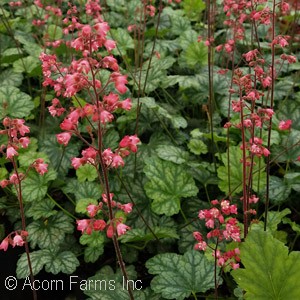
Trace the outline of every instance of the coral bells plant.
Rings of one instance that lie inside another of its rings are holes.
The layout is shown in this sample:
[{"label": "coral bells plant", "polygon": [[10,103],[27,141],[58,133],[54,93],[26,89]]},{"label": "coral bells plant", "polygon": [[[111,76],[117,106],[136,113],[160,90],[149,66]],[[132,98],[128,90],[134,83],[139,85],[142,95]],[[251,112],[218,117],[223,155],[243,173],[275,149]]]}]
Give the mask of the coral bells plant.
[{"label": "coral bells plant", "polygon": [[201,233],[197,231],[193,233],[194,237],[197,241],[197,243],[194,248],[201,251],[206,251],[208,248],[212,250],[212,254],[215,258],[217,262],[217,265],[223,268],[229,266],[233,269],[239,268],[239,249],[235,248],[234,250],[226,251],[220,250],[219,247],[225,248],[224,242],[241,242],[241,232],[239,224],[236,218],[231,217],[231,215],[237,215],[237,206],[233,204],[230,204],[229,200],[212,200],[211,203],[213,207],[209,209],[200,210],[198,216],[200,220],[205,220],[205,226],[210,230],[205,239]]},{"label": "coral bells plant", "polygon": [[[44,78],[43,85],[53,88],[58,98],[73,98],[79,103],[76,107],[67,104],[64,108],[60,99],[54,98],[48,110],[53,117],[65,116],[59,127],[64,131],[56,135],[58,143],[66,147],[73,136],[79,138],[87,147],[81,151],[81,157],[72,157],[71,164],[75,170],[87,164],[93,166],[98,174],[98,178],[104,192],[98,205],[87,205],[87,212],[90,219],[77,220],[77,229],[84,233],[90,234],[94,231],[101,230],[106,230],[108,237],[113,239],[119,263],[124,275],[126,274],[117,240],[117,236],[125,234],[129,227],[124,224],[125,218],[119,216],[117,209],[122,211],[126,214],[132,210],[132,204],[121,204],[113,200],[108,181],[108,170],[125,166],[124,158],[137,151],[137,145],[141,142],[136,135],[126,136],[121,140],[118,149],[104,148],[103,139],[107,128],[116,117],[115,113],[119,113],[130,110],[132,106],[130,98],[122,99],[122,95],[127,92],[127,77],[121,74],[118,63],[111,53],[116,46],[115,42],[107,37],[110,28],[107,22],[104,22],[100,14],[101,8],[98,1],[87,1],[86,7],[86,13],[92,20],[87,24],[81,24],[76,16],[76,9],[68,11],[69,16],[64,19],[65,28],[64,33],[71,36],[65,45],[74,51],[73,60],[68,64],[62,64],[56,55],[43,52],[40,56]],[[84,102],[78,100],[78,93],[84,93]],[[107,81],[103,80],[103,71],[109,73]],[[100,211],[107,220],[97,218]],[[103,211],[106,206],[107,210]]]}]

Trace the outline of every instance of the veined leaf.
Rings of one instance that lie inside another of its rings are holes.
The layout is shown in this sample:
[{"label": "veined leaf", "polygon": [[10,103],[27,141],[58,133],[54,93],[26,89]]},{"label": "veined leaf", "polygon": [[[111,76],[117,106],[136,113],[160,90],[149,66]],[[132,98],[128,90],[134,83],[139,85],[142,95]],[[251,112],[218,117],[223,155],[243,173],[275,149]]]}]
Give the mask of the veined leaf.
[{"label": "veined leaf", "polygon": [[[34,251],[30,253],[31,264],[32,268],[33,274],[34,275],[38,274],[43,268],[47,260],[46,256],[47,250],[48,249],[44,249],[42,250]],[[17,263],[17,267],[16,272],[18,278],[20,279],[25,278],[30,275],[30,271],[29,270],[27,257],[26,253],[23,253]]]},{"label": "veined leaf", "polygon": [[185,252],[184,256],[173,253],[160,254],[150,259],[146,262],[146,266],[150,274],[156,275],[151,282],[151,287],[156,293],[160,293],[164,298],[182,300],[189,297],[193,292],[193,294],[206,291],[214,287],[214,262],[208,261],[204,254],[193,250]]},{"label": "veined leaf", "polygon": [[51,40],[58,40],[62,38],[63,34],[62,28],[56,25],[52,24],[50,24],[47,28],[47,33],[48,35]]},{"label": "veined leaf", "polygon": [[34,221],[27,226],[28,234],[29,232],[28,240],[31,244],[32,248],[35,248],[37,244],[40,248],[51,249],[57,250],[62,241],[64,240],[65,234],[73,232],[74,228],[73,224],[73,220],[62,212],[58,212],[58,213],[52,216],[45,220]]},{"label": "veined leaf", "polygon": [[134,49],[134,43],[132,38],[129,34],[128,31],[122,28],[119,28],[115,29],[111,29],[111,35],[113,39],[117,42],[117,48],[113,50],[113,54],[115,55],[119,55],[123,56],[127,54],[126,53],[127,49]]},{"label": "veined leaf", "polygon": [[47,252],[46,255],[47,260],[45,264],[45,268],[46,272],[50,272],[53,274],[57,274],[61,272],[66,274],[70,274],[74,273],[76,269],[80,264],[77,258],[73,252],[69,251],[65,251],[58,253],[57,252],[46,249]]},{"label": "veined leaf", "polygon": [[105,237],[103,232],[95,231],[93,231],[90,235],[86,234],[83,234],[80,238],[80,244],[84,245],[88,245],[87,246],[84,251],[84,258],[85,262],[95,262],[99,257],[99,256],[103,254],[104,250],[104,245]]},{"label": "veined leaf", "polygon": [[23,75],[19,73],[13,72],[15,71],[11,68],[5,70],[0,73],[0,85],[3,86],[12,86],[17,87],[21,85],[23,79]]},{"label": "veined leaf", "polygon": [[284,202],[289,196],[291,192],[291,186],[287,185],[285,181],[278,177],[274,176],[270,176],[269,191],[269,197],[271,202],[274,203],[278,204]]},{"label": "veined leaf", "polygon": [[30,113],[34,106],[33,102],[30,96],[20,91],[18,88],[10,86],[2,86],[0,89],[0,119],[5,118],[3,117],[7,116],[15,118],[20,118],[27,117]]},{"label": "veined leaf", "polygon": [[79,182],[74,179],[70,179],[72,180],[68,180],[66,187],[62,188],[65,193],[70,193],[75,195],[76,200],[85,199],[89,198],[92,199],[99,199],[102,193],[100,186],[95,182],[89,182],[87,181],[83,182]]},{"label": "veined leaf", "polygon": [[170,145],[161,145],[156,148],[157,155],[162,159],[168,161],[170,161],[177,164],[181,164],[185,163],[188,159],[189,155],[188,152],[185,151],[178,147],[177,147]]},{"label": "veined leaf", "polygon": [[97,172],[94,166],[93,166],[89,164],[85,164],[87,165],[80,166],[76,171],[76,175],[78,179],[79,182],[83,182],[87,180],[88,181],[93,181],[98,177]]},{"label": "veined leaf", "polygon": [[179,237],[174,228],[166,227],[152,227],[153,233],[154,231],[155,237],[148,229],[145,233],[145,230],[138,228],[134,228],[129,231],[124,235],[120,237],[121,242],[124,243],[144,242],[148,242],[154,240],[156,240],[155,236],[160,239],[165,238],[173,238],[178,239]]},{"label": "veined leaf", "polygon": [[41,66],[41,64],[38,58],[31,56],[26,56],[28,57],[21,58],[17,60],[13,63],[13,68],[16,73],[20,73],[24,72],[31,75],[36,75],[40,73],[41,69],[40,64]]},{"label": "veined leaf", "polygon": [[[230,172],[230,183],[231,191],[230,191],[232,195],[236,194],[242,191],[242,185],[243,175],[241,159],[242,159],[242,150],[238,147],[231,147],[230,154],[230,171],[228,169],[227,152],[220,155],[225,166],[219,166],[217,172],[220,179],[219,187],[224,193],[229,194],[228,174],[228,170]],[[266,174],[264,170],[265,164],[261,158],[261,163],[258,163],[258,159],[256,156],[254,159],[255,166],[254,164],[252,176],[253,180],[253,185],[252,187],[254,191],[261,190],[265,186]]]},{"label": "veined leaf", "polygon": [[[127,284],[119,269],[115,274],[111,267],[107,266],[101,269],[96,275],[80,282],[80,287],[83,292],[90,297],[89,300],[129,300]],[[138,290],[142,288],[142,284],[141,280],[135,280],[136,276],[136,273],[132,265],[126,268],[129,278],[128,286],[130,283],[132,288],[134,283],[133,294],[135,300],[142,300],[153,299],[151,298],[146,298],[143,291]]]},{"label": "veined leaf", "polygon": [[31,205],[28,210],[25,211],[25,215],[28,217],[32,217],[35,220],[37,220],[41,218],[49,218],[49,217],[54,215],[57,214],[58,211],[54,210],[53,209],[55,205],[50,199],[46,198],[47,199],[43,199],[43,201],[35,201],[31,202]]},{"label": "veined leaf", "polygon": [[241,244],[240,254],[241,260],[245,268],[232,271],[232,275],[241,288],[245,290],[245,299],[262,300],[268,299],[273,300],[298,299],[300,292],[300,287],[297,280],[300,276],[300,251],[295,251],[289,252],[288,248],[281,242],[274,238],[271,234],[260,229],[252,229],[249,233],[245,242]]},{"label": "veined leaf", "polygon": [[[56,179],[57,173],[52,169],[49,170],[49,171],[42,176],[33,170],[32,170],[28,173],[26,178],[22,182],[22,194],[24,202],[40,201],[44,198],[47,192],[48,188],[48,182],[53,180]],[[13,189],[14,193],[16,193],[16,189]]]},{"label": "veined leaf", "polygon": [[[44,249],[36,251],[30,253],[31,263],[32,265],[33,275],[37,275],[42,269],[45,265],[46,272],[50,272],[54,274],[58,274],[60,272],[68,274],[74,273],[76,269],[79,265],[79,262],[74,253],[70,251],[56,252],[58,251],[52,251],[49,249]],[[23,253],[18,261],[16,273],[18,278],[27,278],[30,274],[26,253]]]},{"label": "veined leaf", "polygon": [[165,214],[169,216],[173,215],[179,212],[180,208],[180,199],[183,198],[194,196],[199,192],[191,175],[188,174],[182,166],[166,161],[164,161],[158,158],[149,158],[146,162],[144,172],[149,180],[145,185],[146,195],[152,199],[153,199],[152,208],[155,213],[160,214]]},{"label": "veined leaf", "polygon": [[205,9],[206,5],[205,4],[202,0],[184,0],[183,3],[183,8],[185,12],[189,19],[194,21],[199,20],[201,14]]}]

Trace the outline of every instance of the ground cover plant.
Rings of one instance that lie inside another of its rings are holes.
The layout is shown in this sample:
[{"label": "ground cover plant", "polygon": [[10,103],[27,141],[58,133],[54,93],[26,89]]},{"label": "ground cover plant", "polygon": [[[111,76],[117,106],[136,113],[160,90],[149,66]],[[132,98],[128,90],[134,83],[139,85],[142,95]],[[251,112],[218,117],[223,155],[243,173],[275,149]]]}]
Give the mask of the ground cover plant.
[{"label": "ground cover plant", "polygon": [[299,44],[300,40],[299,3],[295,1],[256,0],[250,1],[157,0],[9,1],[3,0],[0,7],[0,148],[1,152],[0,181],[0,240],[1,260],[8,262],[1,279],[1,294],[20,299],[281,299],[295,299],[299,298],[300,254],[299,250],[300,136]]}]

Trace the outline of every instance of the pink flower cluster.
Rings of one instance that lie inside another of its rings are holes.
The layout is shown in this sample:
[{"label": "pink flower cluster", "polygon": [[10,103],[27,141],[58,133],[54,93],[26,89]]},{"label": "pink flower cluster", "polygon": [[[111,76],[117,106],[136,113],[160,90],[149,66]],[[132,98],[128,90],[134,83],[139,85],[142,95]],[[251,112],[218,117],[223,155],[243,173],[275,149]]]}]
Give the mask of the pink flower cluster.
[{"label": "pink flower cluster", "polygon": [[[224,241],[222,240],[229,241],[241,242],[240,233],[240,228],[238,222],[236,218],[228,217],[233,214],[236,215],[237,213],[237,209],[236,205],[230,204],[229,200],[214,200],[210,203],[214,206],[210,209],[200,210],[198,216],[200,220],[205,220],[205,224],[207,228],[211,229],[206,236],[206,240],[213,239],[218,243]],[[215,250],[204,239],[200,232],[194,232],[193,234],[195,239],[197,240],[197,244],[195,245],[195,249],[198,250],[206,251],[208,247],[214,250],[212,254],[217,256],[218,265],[222,267],[229,265],[233,268],[237,268],[239,267],[238,263],[239,259],[238,255],[240,251],[237,249],[223,253],[219,250]]]},{"label": "pink flower cluster", "polygon": [[104,220],[95,218],[100,210],[104,213],[103,207],[105,203],[108,207],[108,202],[110,202],[112,208],[117,208],[121,210],[126,214],[131,212],[133,207],[132,203],[122,204],[118,202],[113,200],[114,193],[110,193],[110,199],[107,199],[107,194],[102,194],[102,201],[98,205],[92,204],[87,205],[87,212],[91,219],[87,219],[77,220],[77,229],[84,233],[90,234],[94,231],[104,231],[106,228],[106,233],[108,238],[112,238],[115,232],[120,236],[126,233],[126,231],[130,229],[130,227],[123,223],[123,217],[117,217],[108,223]]},{"label": "pink flower cluster", "polygon": [[[116,42],[108,38],[109,26],[102,18],[99,0],[87,0],[85,7],[88,23],[84,25],[79,18],[77,8],[70,3],[66,18],[63,19],[64,28],[63,33],[68,36],[66,42],[60,41],[70,48],[75,55],[70,63],[65,65],[61,63],[56,55],[52,54],[42,53],[40,57],[44,79],[43,85],[51,87],[56,92],[56,98],[52,99],[52,104],[48,109],[50,114],[54,117],[59,117],[66,114],[60,125],[62,132],[56,135],[59,144],[67,146],[72,136],[80,138],[87,147],[81,151],[81,157],[74,157],[71,161],[72,166],[76,169],[86,164],[93,165],[99,174],[101,183],[107,180],[107,171],[111,168],[124,167],[124,158],[131,153],[135,153],[140,140],[136,135],[127,135],[122,138],[117,149],[112,150],[111,148],[103,149],[102,141],[108,125],[115,119],[115,114],[124,111],[129,111],[132,107],[131,99],[120,96],[127,92],[127,76],[121,74],[117,59],[110,53],[116,46]],[[90,235],[94,231],[106,231],[107,237],[113,237],[116,232],[118,236],[125,234],[129,227],[123,223],[124,219],[112,210],[126,214],[132,211],[132,204],[121,204],[113,200],[113,193],[109,198],[104,194],[101,201],[98,205],[90,204],[87,208],[89,219],[77,220],[77,229]],[[85,92],[83,101],[79,101],[76,107],[70,105],[64,106],[61,98],[72,98],[75,102],[78,98],[78,93]],[[145,8],[147,15],[154,15],[155,10],[150,1]],[[108,221],[99,218],[98,211],[108,217]],[[108,79],[105,82],[101,73],[104,69]],[[84,136],[81,131],[81,124],[85,124]],[[55,41],[48,44],[56,48]],[[103,209],[106,204],[108,211]]]},{"label": "pink flower cluster", "polygon": [[28,232],[26,231],[15,231],[11,233],[1,242],[0,246],[0,250],[4,250],[5,252],[10,244],[12,247],[19,246],[23,246],[25,242],[27,235],[28,237]]},{"label": "pink flower cluster", "polygon": [[[2,144],[0,147],[0,152],[5,156],[8,161],[13,161],[18,154],[18,150],[21,148],[27,148],[30,142],[30,138],[24,135],[30,132],[29,127],[25,125],[25,121],[22,119],[12,119],[8,117],[5,117],[2,122],[4,129],[0,130],[0,135],[5,135],[7,138],[7,144]],[[12,173],[9,179],[5,179],[0,181],[0,186],[3,188],[10,184],[17,184],[26,177],[21,173]],[[44,163],[43,159],[39,158],[32,163],[29,168],[34,168],[38,173],[42,175],[46,173],[48,165]]]}]

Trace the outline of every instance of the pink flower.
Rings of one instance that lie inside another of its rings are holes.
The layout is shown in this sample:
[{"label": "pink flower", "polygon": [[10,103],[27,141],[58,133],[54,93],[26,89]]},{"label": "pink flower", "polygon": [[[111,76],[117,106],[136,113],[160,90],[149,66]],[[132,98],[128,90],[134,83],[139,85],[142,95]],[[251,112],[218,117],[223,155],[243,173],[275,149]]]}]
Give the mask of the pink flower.
[{"label": "pink flower", "polygon": [[85,164],[86,162],[86,160],[82,158],[75,158],[77,157],[71,159],[71,164],[76,171],[80,166]]},{"label": "pink flower", "polygon": [[109,52],[115,48],[116,46],[116,42],[112,40],[106,40],[104,43],[104,45],[108,52]]},{"label": "pink flower", "polygon": [[92,220],[84,219],[82,220],[78,220],[76,221],[77,225],[77,230],[79,230],[83,233],[88,227],[91,221]]},{"label": "pink flower", "polygon": [[97,213],[99,209],[99,207],[93,204],[89,204],[91,205],[88,205],[87,209],[88,215],[89,213],[89,216],[93,218]]},{"label": "pink flower", "polygon": [[119,146],[121,148],[128,148],[133,152],[137,152],[137,145],[140,141],[138,137],[135,135],[131,136],[126,136],[120,141]]},{"label": "pink flower", "polygon": [[119,223],[117,226],[117,232],[118,236],[124,235],[126,232],[126,231],[130,229],[130,227],[122,223]]},{"label": "pink flower", "polygon": [[15,156],[19,154],[18,153],[14,148],[15,147],[10,146],[8,147],[7,148],[6,153],[6,157],[7,159],[11,159]]},{"label": "pink flower", "polygon": [[292,124],[292,120],[288,119],[290,120],[283,121],[285,120],[280,121],[278,128],[281,130],[290,130]]},{"label": "pink flower", "polygon": [[96,220],[93,222],[93,226],[94,230],[99,230],[101,231],[105,229],[107,224],[106,223],[104,220]]},{"label": "pink flower", "polygon": [[111,75],[111,79],[115,84],[115,86],[119,93],[124,94],[127,90],[126,84],[128,83],[127,78],[128,77],[117,72],[113,72]]},{"label": "pink flower", "polygon": [[20,236],[22,235],[16,234],[14,238],[13,237],[12,245],[13,247],[18,246],[23,246],[24,242],[23,238]]},{"label": "pink flower", "polygon": [[35,169],[40,175],[44,175],[48,171],[47,166],[48,168],[48,164],[45,164],[43,159],[40,158],[36,160],[33,164],[33,165]]},{"label": "pink flower", "polygon": [[72,134],[69,132],[65,132],[61,133],[56,135],[56,136],[58,143],[63,145],[66,146],[67,146],[71,138]]},{"label": "pink flower", "polygon": [[203,238],[200,232],[193,232],[193,235],[194,237],[198,242],[203,241]]},{"label": "pink flower", "polygon": [[120,102],[119,107],[123,109],[128,111],[132,108],[132,104],[131,99],[128,98],[124,100],[125,101]]},{"label": "pink flower", "polygon": [[64,119],[62,123],[60,124],[60,128],[63,130],[68,130],[66,131],[73,130],[75,129],[77,124],[76,123],[74,124],[69,118],[65,118],[67,119]]},{"label": "pink flower", "polygon": [[2,250],[6,251],[7,250],[9,245],[9,241],[8,238],[6,238],[1,242],[0,246],[0,250]]},{"label": "pink flower", "polygon": [[126,203],[128,204],[121,205],[121,209],[126,213],[130,213],[132,210],[133,204],[131,203]]},{"label": "pink flower", "polygon": [[30,139],[27,137],[23,137],[19,139],[19,143],[21,144],[22,148],[27,148],[30,142]]},{"label": "pink flower", "polygon": [[25,134],[30,132],[30,130],[28,126],[24,125],[25,121],[22,119],[17,119],[15,120],[16,124],[15,124],[17,129],[22,137],[23,136],[25,135]]},{"label": "pink flower", "polygon": [[110,166],[114,168],[116,168],[120,166],[124,166],[124,162],[121,156],[120,156],[116,154],[114,154],[112,158],[112,162]]},{"label": "pink flower", "polygon": [[6,179],[2,180],[1,179],[0,184],[1,188],[5,188],[6,186],[10,184],[10,181]]},{"label": "pink flower", "polygon": [[204,251],[207,249],[207,243],[205,241],[201,241],[197,243],[194,247],[195,250],[199,250]]},{"label": "pink flower", "polygon": [[110,224],[107,229],[106,234],[108,238],[112,238],[114,234],[114,229],[113,225]]}]

